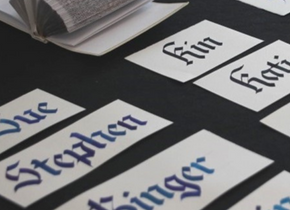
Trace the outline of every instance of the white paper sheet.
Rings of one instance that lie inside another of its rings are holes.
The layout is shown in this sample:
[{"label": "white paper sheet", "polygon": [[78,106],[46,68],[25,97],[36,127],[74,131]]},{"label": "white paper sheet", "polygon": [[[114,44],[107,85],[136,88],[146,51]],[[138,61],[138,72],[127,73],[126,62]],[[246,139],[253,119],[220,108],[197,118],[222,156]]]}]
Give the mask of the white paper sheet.
[{"label": "white paper sheet", "polygon": [[7,159],[0,162],[0,195],[10,200],[23,207],[26,207],[39,199],[60,188],[72,182],[93,170],[109,159],[138,141],[159,130],[171,124],[171,122],[156,116],[126,103],[119,100],[116,100],[79,121],[33,146]]},{"label": "white paper sheet", "polygon": [[9,1],[10,0],[2,0],[0,3],[0,21],[2,21],[7,24],[11,25],[11,26],[16,28],[26,33],[29,33],[29,30],[27,26],[10,4]]},{"label": "white paper sheet", "polygon": [[198,76],[248,49],[261,42],[261,40],[257,39],[233,30],[206,20],[201,22],[159,42],[151,46],[129,56],[126,59],[155,72],[181,82],[185,82]]},{"label": "white paper sheet", "polygon": [[290,93],[290,58],[289,53],[290,49],[290,45],[279,40],[275,42],[221,69],[193,83],[212,92],[223,97],[243,106],[255,111],[259,111],[283,97]]},{"label": "white paper sheet", "polygon": [[251,5],[268,11],[282,16],[287,15],[290,11],[290,1],[288,0],[238,0],[240,1]]},{"label": "white paper sheet", "polygon": [[0,107],[0,153],[1,153],[21,142],[41,131],[63,120],[84,110],[84,109],[78,106],[64,100],[39,89],[36,89]]},{"label": "white paper sheet", "polygon": [[286,210],[290,209],[290,195],[289,191],[290,181],[290,173],[286,171],[283,171],[275,177],[262,186],[229,209],[230,210]]},{"label": "white paper sheet", "polygon": [[290,137],[290,103],[289,103],[268,116],[261,120],[262,123],[272,128],[289,137]]},{"label": "white paper sheet", "polygon": [[79,209],[77,210],[98,209],[102,208],[92,208],[98,204],[106,209],[125,209],[132,210],[147,209],[140,206],[146,205],[157,210],[200,210],[227,191],[258,172],[272,163],[270,160],[238,146],[215,135],[205,130],[195,134],[157,155],[111,180],[84,193],[61,206],[56,210]]}]

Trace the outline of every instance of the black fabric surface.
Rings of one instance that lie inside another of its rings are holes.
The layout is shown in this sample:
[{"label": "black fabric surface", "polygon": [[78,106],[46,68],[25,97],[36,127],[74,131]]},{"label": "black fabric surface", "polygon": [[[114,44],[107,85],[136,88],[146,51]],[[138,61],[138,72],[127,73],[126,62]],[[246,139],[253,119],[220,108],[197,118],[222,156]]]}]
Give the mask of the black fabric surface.
[{"label": "black fabric surface", "polygon": [[[227,209],[283,170],[290,170],[290,138],[283,135],[261,124],[259,120],[286,104],[290,101],[290,95],[285,97],[257,113],[220,97],[192,84],[193,80],[183,84],[152,72],[125,60],[125,57],[199,22],[206,19],[266,41],[221,65],[225,65],[278,39],[290,43],[290,15],[282,17],[234,0],[193,0],[188,6],[155,27],[115,50],[101,57],[97,57],[70,52],[51,44],[44,44],[33,39],[28,35],[0,22],[0,60],[1,64],[0,89],[0,106],[36,88],[43,90],[86,108],[85,111],[45,130],[0,155],[0,161],[36,143],[116,99],[120,99],[133,105],[174,122],[174,124],[146,138],[113,158],[92,172],[73,183],[40,200],[27,208],[29,210],[46,210],[53,209],[83,192],[108,180],[140,163],[202,129],[206,129],[228,140],[259,154],[274,160],[274,164],[228,192],[205,208],[205,210]],[[23,209],[4,198],[0,198],[0,210],[18,210]],[[180,0],[163,0],[162,2],[183,2]],[[219,69],[214,67],[210,72]]]}]

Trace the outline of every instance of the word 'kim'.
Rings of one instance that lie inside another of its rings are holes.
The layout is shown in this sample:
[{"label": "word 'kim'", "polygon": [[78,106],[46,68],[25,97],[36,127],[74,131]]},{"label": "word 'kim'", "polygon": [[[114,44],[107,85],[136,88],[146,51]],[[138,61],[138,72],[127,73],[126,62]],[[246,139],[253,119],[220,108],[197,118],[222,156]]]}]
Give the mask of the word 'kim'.
[{"label": "word 'kim'", "polygon": [[187,47],[187,42],[184,43],[185,47],[179,46],[173,47],[175,46],[175,42],[170,42],[164,45],[163,48],[163,53],[186,62],[187,66],[193,64],[193,58],[200,59],[206,59],[205,55],[209,53],[211,49],[212,50],[216,50],[216,46],[221,46],[224,44],[221,42],[219,42],[209,37],[202,40],[204,41],[199,41],[195,46],[195,44],[190,46],[190,50],[185,50],[183,49]]}]

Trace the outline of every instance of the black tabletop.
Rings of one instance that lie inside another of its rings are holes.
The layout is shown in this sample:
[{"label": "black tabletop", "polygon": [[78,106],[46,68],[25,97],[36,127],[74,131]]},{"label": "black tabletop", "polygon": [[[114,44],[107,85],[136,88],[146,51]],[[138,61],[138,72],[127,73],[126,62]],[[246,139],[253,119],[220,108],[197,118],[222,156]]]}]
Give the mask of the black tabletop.
[{"label": "black tabletop", "polygon": [[[290,15],[282,17],[234,0],[191,0],[189,5],[163,22],[141,35],[113,51],[101,57],[90,56],[71,52],[51,44],[44,44],[33,39],[28,35],[0,22],[0,60],[1,64],[0,89],[0,106],[36,88],[43,90],[86,108],[85,111],[45,130],[0,155],[0,161],[24,149],[29,147],[96,110],[115,100],[119,99],[152,113],[174,122],[174,124],[144,139],[116,156],[92,172],[73,183],[40,200],[27,208],[29,210],[46,210],[53,209],[81,193],[108,180],[140,163],[202,129],[206,129],[230,141],[259,154],[274,160],[274,164],[228,192],[205,208],[206,210],[227,209],[254,190],[283,170],[290,170],[290,138],[279,133],[258,122],[264,117],[286,104],[290,101],[290,94],[259,112],[254,112],[196,86],[191,83],[204,75],[183,84],[145,69],[124,59],[127,56],[197,23],[205,19],[212,21],[263,40],[263,43],[221,65],[220,67],[279,39],[286,42],[290,43]],[[5,199],[0,197],[0,210],[18,210],[23,209]],[[183,2],[180,0],[158,0],[162,2]],[[209,73],[219,69],[214,67]]]}]

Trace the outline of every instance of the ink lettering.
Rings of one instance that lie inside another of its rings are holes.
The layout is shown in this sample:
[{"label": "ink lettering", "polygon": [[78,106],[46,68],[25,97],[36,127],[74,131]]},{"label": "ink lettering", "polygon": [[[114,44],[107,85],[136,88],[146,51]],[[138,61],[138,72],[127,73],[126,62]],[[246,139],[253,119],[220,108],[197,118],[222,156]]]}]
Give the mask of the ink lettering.
[{"label": "ink lettering", "polygon": [[19,133],[21,130],[20,126],[17,122],[7,119],[0,119],[0,124],[4,124],[11,125],[13,128],[8,129],[0,131],[0,136],[13,133]]},{"label": "ink lettering", "polygon": [[[194,58],[199,59],[205,59],[205,54],[209,54],[210,50],[215,50],[217,45],[218,46],[222,46],[224,44],[221,42],[219,42],[209,37],[204,39],[202,40],[204,41],[200,41],[195,45],[191,45],[190,48],[192,50],[184,50],[185,47],[177,46],[179,47],[173,47],[175,46],[175,42],[170,42],[164,45],[163,48],[163,53],[170,56],[178,59],[185,62],[187,66],[193,64],[193,60]],[[184,46],[187,46],[187,42],[184,42]],[[173,50],[169,50],[168,48],[173,48]]]},{"label": "ink lettering", "polygon": [[[261,71],[261,80],[260,78],[252,77],[250,78],[248,73],[240,73],[240,79],[235,78],[234,75],[235,74],[243,69],[244,67],[243,65],[231,71],[230,78],[231,81],[248,88],[253,90],[257,93],[261,93],[263,90],[263,86],[270,87],[274,87],[276,86],[275,82],[284,77],[284,73],[290,73],[290,69],[287,69],[286,66],[290,67],[290,62],[286,60],[283,60],[277,63],[267,62],[267,64],[269,67],[268,69],[264,70]],[[274,56],[275,60],[279,59],[279,56]]]},{"label": "ink lettering", "polygon": [[6,172],[6,178],[9,180],[14,181],[18,181],[20,177],[21,174],[27,174],[32,176],[32,179],[19,183],[14,187],[14,191],[16,192],[21,188],[26,187],[32,185],[38,185],[42,182],[41,177],[41,176],[37,171],[27,168],[20,168],[18,174],[19,175],[11,175],[9,172],[17,168],[19,164],[19,160],[18,162],[7,167]]}]

